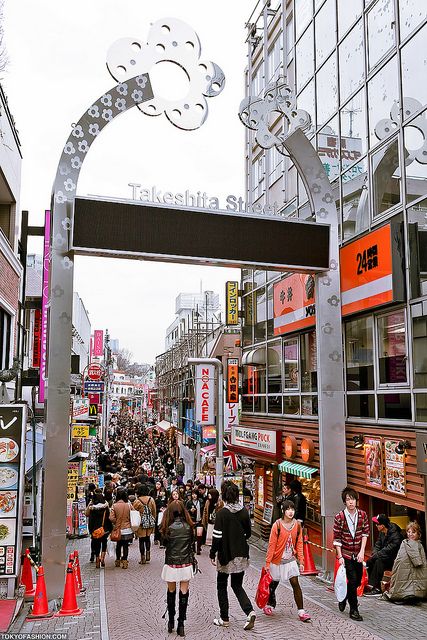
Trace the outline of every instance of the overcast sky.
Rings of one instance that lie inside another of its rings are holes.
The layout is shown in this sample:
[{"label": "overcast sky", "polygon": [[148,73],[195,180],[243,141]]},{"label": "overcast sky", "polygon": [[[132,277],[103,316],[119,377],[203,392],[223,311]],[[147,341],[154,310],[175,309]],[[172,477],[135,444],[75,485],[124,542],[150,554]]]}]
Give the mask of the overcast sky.
[{"label": "overcast sky", "polygon": [[[201,59],[215,61],[225,73],[226,85],[221,95],[208,100],[209,117],[200,129],[190,132],[174,128],[164,117],[149,117],[134,109],[115,119],[91,148],[80,175],[77,194],[131,198],[130,182],[171,192],[201,191],[224,202],[227,195],[244,196],[244,131],[237,115],[240,102],[244,95],[244,68],[246,63],[245,24],[255,3],[244,0],[218,0],[214,3],[190,0],[75,0],[71,3],[46,0],[5,0],[5,39],[10,61],[3,83],[21,140],[23,156],[22,186],[20,207],[30,211],[30,225],[42,224],[43,211],[50,206],[51,189],[61,151],[72,126],[92,103],[116,84],[106,69],[106,54],[111,44],[123,36],[145,40],[151,23],[165,17],[179,18],[192,26],[199,36],[202,48]],[[77,257],[75,270],[75,287],[89,312],[93,329],[109,329],[111,337],[119,339],[121,347],[129,348],[137,361],[153,362],[156,354],[163,352],[165,331],[174,318],[175,298],[178,293],[212,289],[223,295],[224,281],[240,278],[237,270],[149,262]],[[174,91],[184,91],[180,73],[172,77]],[[41,253],[41,247],[36,242],[31,249]]]}]

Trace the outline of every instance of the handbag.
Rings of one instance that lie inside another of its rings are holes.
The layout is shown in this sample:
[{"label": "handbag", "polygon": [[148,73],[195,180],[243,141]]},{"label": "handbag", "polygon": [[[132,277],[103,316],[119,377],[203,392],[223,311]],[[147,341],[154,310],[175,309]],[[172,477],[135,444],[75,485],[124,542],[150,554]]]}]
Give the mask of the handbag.
[{"label": "handbag", "polygon": [[115,528],[111,533],[110,538],[112,542],[117,542],[121,540],[121,529],[119,528]]},{"label": "handbag", "polygon": [[204,543],[208,546],[211,546],[212,544],[212,535],[214,527],[214,524],[209,523],[207,527],[206,542]]},{"label": "handbag", "polygon": [[105,520],[106,510],[104,510],[104,514],[103,516],[102,523],[101,527],[100,527],[96,529],[92,532],[92,537],[96,539],[102,538],[105,534],[106,532],[103,525],[104,525]]},{"label": "handbag", "polygon": [[266,606],[270,596],[270,590],[269,588],[272,581],[272,577],[269,571],[264,567],[261,569],[261,574],[256,593],[255,600],[258,608],[262,609]]},{"label": "handbag", "polygon": [[141,525],[143,529],[150,529],[155,527],[156,521],[149,506],[151,499],[146,503],[148,504],[143,503],[143,511],[141,515]]},{"label": "handbag", "polygon": [[132,509],[130,511],[130,521],[132,530],[135,532],[137,531],[141,524],[141,515],[138,510]]},{"label": "handbag", "polygon": [[198,562],[197,558],[193,552],[192,559],[192,564],[193,572],[193,576],[197,575],[197,573],[201,573],[201,571],[199,568]]},{"label": "handbag", "polygon": [[340,564],[340,565],[337,571],[334,583],[334,591],[338,602],[341,602],[345,600],[347,595],[347,582],[346,571],[345,566]]}]

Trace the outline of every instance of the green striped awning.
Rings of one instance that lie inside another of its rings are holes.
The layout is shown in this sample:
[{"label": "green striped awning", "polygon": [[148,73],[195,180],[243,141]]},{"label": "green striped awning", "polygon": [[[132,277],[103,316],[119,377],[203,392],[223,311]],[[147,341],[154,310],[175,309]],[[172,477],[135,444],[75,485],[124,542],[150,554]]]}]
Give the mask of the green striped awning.
[{"label": "green striped awning", "polygon": [[283,461],[277,466],[281,472],[286,472],[304,478],[311,479],[312,475],[318,471],[318,469],[305,465],[288,461]]}]

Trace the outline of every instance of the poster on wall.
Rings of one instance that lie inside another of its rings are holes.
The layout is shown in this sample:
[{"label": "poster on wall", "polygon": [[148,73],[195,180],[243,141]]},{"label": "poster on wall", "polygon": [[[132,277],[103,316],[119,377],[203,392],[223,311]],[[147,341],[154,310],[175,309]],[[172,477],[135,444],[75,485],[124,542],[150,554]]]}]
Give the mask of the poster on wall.
[{"label": "poster on wall", "polygon": [[364,444],[365,466],[365,477],[366,485],[370,487],[382,489],[382,459],[381,438],[376,438],[364,437]]},{"label": "poster on wall", "polygon": [[263,509],[264,505],[264,477],[263,475],[259,475],[257,479],[257,506]]},{"label": "poster on wall", "polygon": [[399,444],[399,440],[384,440],[385,456],[385,487],[386,491],[392,493],[400,495],[406,495],[405,466],[405,454],[400,454],[396,452],[396,448]]}]

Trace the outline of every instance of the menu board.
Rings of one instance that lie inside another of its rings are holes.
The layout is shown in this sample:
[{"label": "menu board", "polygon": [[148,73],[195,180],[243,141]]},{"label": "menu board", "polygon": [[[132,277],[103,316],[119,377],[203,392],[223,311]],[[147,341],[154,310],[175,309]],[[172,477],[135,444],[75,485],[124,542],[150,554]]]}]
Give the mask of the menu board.
[{"label": "menu board", "polygon": [[365,437],[364,440],[365,474],[365,479],[366,485],[370,487],[382,489],[383,484],[382,479],[382,453],[381,438],[377,438]]},{"label": "menu board", "polygon": [[24,477],[24,463],[25,459],[24,444],[26,417],[26,406],[17,404],[9,405],[0,405],[0,574],[12,577],[17,575],[19,570],[20,549],[18,545],[21,539],[23,487]]},{"label": "menu board", "polygon": [[384,440],[385,454],[385,479],[386,491],[392,493],[399,495],[406,495],[405,464],[405,454],[396,453],[396,448],[399,444],[399,440]]},{"label": "menu board", "polygon": [[266,501],[264,505],[263,517],[263,521],[268,522],[266,523],[271,524],[273,515],[273,511],[274,507],[272,503]]}]

